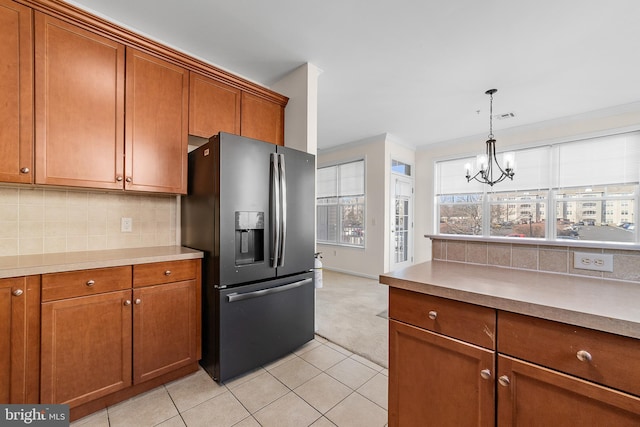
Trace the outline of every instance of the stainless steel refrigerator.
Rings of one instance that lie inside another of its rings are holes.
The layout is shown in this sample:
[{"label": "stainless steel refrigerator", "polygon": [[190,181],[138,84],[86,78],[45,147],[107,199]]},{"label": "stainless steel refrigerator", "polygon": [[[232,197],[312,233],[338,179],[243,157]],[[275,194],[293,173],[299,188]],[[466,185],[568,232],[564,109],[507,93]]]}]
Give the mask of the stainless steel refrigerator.
[{"label": "stainless steel refrigerator", "polygon": [[182,245],[204,251],[203,276],[203,357],[200,363],[215,380],[224,381],[283,356],[314,338],[314,287],[312,270],[314,265],[315,159],[311,154],[227,133],[220,133],[198,148],[189,153],[188,195],[181,198]]}]

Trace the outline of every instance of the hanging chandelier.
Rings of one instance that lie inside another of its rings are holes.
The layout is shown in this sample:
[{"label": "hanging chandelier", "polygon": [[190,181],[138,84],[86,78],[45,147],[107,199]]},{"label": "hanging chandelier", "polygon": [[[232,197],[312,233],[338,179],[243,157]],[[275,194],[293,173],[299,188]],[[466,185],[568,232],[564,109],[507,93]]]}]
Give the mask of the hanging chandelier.
[{"label": "hanging chandelier", "polygon": [[[496,141],[493,134],[492,126],[493,112],[492,108],[493,100],[493,94],[497,92],[497,89],[489,89],[484,93],[490,96],[490,128],[488,138],[486,142],[486,152],[482,155],[478,155],[476,161],[479,171],[473,175],[474,170],[471,163],[465,164],[466,176],[468,183],[472,180],[487,184],[491,186],[502,181],[507,178],[513,181],[514,171],[514,157],[513,153],[506,153],[503,155],[504,169],[499,164],[496,156],[495,145]],[[501,174],[494,180],[494,174]]]}]

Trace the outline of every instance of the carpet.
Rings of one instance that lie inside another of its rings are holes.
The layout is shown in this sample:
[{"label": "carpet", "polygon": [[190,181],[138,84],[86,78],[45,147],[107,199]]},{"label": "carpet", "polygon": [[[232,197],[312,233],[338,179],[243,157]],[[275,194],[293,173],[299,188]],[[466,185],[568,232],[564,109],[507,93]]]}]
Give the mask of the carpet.
[{"label": "carpet", "polygon": [[388,367],[388,321],[386,316],[388,305],[388,286],[379,284],[376,280],[331,271],[323,270],[323,288],[316,289],[316,333],[321,336],[383,367]]}]

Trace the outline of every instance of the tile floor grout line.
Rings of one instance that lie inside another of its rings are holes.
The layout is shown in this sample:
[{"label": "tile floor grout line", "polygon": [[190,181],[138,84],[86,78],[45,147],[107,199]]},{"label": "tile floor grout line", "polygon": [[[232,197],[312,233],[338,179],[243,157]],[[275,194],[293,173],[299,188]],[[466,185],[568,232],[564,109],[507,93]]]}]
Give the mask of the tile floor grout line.
[{"label": "tile floor grout line", "polygon": [[[182,415],[183,412],[181,412],[176,403],[167,386],[170,383],[166,383],[162,385],[168,395],[178,414],[178,415],[186,427],[187,423]],[[163,422],[156,424],[158,425],[163,423],[175,417],[171,417],[166,420],[162,421]]]}]

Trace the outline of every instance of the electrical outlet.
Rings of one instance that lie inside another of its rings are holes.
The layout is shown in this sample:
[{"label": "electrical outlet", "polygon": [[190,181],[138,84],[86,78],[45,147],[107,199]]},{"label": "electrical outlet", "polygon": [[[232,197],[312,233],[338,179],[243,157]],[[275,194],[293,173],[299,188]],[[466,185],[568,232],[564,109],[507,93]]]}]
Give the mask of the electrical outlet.
[{"label": "electrical outlet", "polygon": [[132,232],[132,218],[122,217],[121,220],[121,232]]},{"label": "electrical outlet", "polygon": [[579,252],[574,252],[574,268],[578,269],[611,272],[613,271],[613,254],[602,254]]}]

